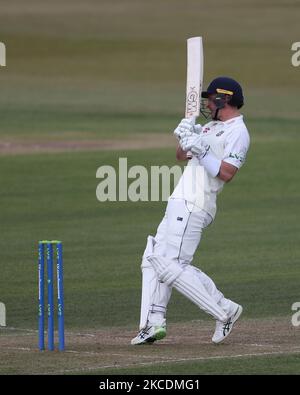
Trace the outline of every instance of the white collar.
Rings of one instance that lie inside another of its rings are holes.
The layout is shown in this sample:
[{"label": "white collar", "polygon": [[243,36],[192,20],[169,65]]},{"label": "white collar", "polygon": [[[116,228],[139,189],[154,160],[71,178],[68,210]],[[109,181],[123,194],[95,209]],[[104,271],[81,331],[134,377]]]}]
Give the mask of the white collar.
[{"label": "white collar", "polygon": [[228,120],[223,122],[222,120],[221,122],[226,125],[237,122],[238,121],[244,120],[243,119],[243,115],[241,114],[239,115],[229,119]]}]

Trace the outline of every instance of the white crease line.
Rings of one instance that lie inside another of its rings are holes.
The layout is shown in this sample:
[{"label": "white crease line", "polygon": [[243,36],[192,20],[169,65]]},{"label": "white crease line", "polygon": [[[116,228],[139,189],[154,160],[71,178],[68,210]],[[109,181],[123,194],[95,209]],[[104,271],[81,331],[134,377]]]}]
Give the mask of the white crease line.
[{"label": "white crease line", "polygon": [[[168,357],[162,356],[152,355],[154,356],[148,355],[143,355],[137,354],[129,355],[131,354],[120,353],[102,352],[97,352],[81,351],[69,350],[64,351],[67,353],[72,353],[82,355],[87,355],[103,357],[104,355],[117,356],[128,358],[140,358],[151,359],[156,358],[165,359],[169,359]],[[171,360],[172,360],[171,356],[170,359]]]},{"label": "white crease line", "polygon": [[1,334],[1,338],[17,337],[19,338],[22,337],[29,336],[33,336],[33,334],[31,333],[9,333],[5,334]]},{"label": "white crease line", "polygon": [[26,347],[0,347],[0,349],[5,350],[11,350],[26,351],[33,351],[33,349]]},{"label": "white crease line", "polygon": [[276,345],[266,344],[250,343],[251,344],[243,343],[234,343],[234,345],[244,346],[249,347],[247,346],[254,347],[264,347],[269,348],[267,347],[272,348],[282,348],[282,345]]},{"label": "white crease line", "polygon": [[[6,331],[15,331],[26,332],[24,333],[19,335],[22,336],[29,335],[31,334],[38,333],[38,330],[26,328],[5,327],[4,327],[2,328],[1,327],[0,334],[2,329],[5,332]],[[79,336],[86,337],[95,337],[97,336],[97,332],[96,334],[87,333],[73,332],[65,331],[65,335]],[[12,336],[17,334],[3,333],[2,336]]]},{"label": "white crease line", "polygon": [[[109,355],[109,356],[124,357],[127,359],[134,359],[138,358],[153,359],[153,358],[168,359],[168,357],[162,356],[161,357],[156,355],[155,356],[143,355],[136,355],[138,354],[131,355],[127,355],[124,353],[99,352],[84,351],[66,350],[65,350],[64,353],[69,353],[81,355],[92,356],[90,357],[96,356],[101,357]],[[0,347],[0,349],[5,350],[27,351],[36,352],[41,351],[37,348],[21,347],[15,347],[3,346],[5,347]],[[45,349],[44,351],[48,352],[49,350]],[[169,359],[172,360],[172,358]]]},{"label": "white crease line", "polygon": [[118,353],[102,352],[97,352],[83,351],[67,350],[64,352],[68,353],[72,353],[82,355],[99,356],[107,355],[116,356],[125,356],[125,354]]},{"label": "white crease line", "polygon": [[27,328],[23,328],[7,327],[3,327],[2,331],[3,330],[4,331],[8,330],[9,331],[20,331],[27,332],[36,333],[39,331],[37,330]]},{"label": "white crease line", "polygon": [[175,363],[197,361],[218,360],[225,359],[229,359],[251,357],[268,356],[272,355],[293,354],[299,354],[300,351],[275,351],[273,352],[255,353],[239,354],[227,356],[223,356],[219,355],[220,356],[205,357],[185,358],[164,360],[158,361],[153,361],[122,365],[117,363],[113,365],[96,366],[78,369],[72,369],[53,372],[43,373],[44,374],[59,374],[80,372],[96,370],[103,370],[111,368],[126,368],[144,366],[148,366],[165,363]]},{"label": "white crease line", "polygon": [[[123,353],[112,353],[108,351],[101,351],[97,352],[89,351],[67,350],[64,350],[65,353],[71,353],[80,355],[97,356],[102,356],[106,355],[115,356],[120,356],[122,357],[126,355]],[[246,347],[261,347],[278,348],[282,348],[282,345],[278,345],[258,344],[257,343],[251,344],[239,343],[235,343],[235,345]],[[169,358],[165,356],[161,356],[153,355],[155,356],[148,355],[144,355],[136,354],[132,355],[128,354],[125,358],[134,358],[137,356],[140,358],[150,359],[153,358],[158,358],[173,361],[172,357]],[[2,347],[0,343],[0,348],[3,350],[9,350],[32,351],[39,351],[38,348],[20,347],[15,347],[3,346]],[[293,349],[300,349],[300,346],[293,346]],[[207,342],[207,344],[212,344],[211,342]],[[46,348],[45,351],[49,351]]]}]

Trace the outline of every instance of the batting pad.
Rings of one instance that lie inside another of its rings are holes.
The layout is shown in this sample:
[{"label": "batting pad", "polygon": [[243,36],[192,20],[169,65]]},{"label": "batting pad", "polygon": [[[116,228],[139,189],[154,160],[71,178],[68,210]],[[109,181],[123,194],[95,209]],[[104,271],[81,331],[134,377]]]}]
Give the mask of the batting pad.
[{"label": "batting pad", "polygon": [[217,320],[224,322],[228,319],[227,315],[208,293],[206,289],[202,283],[200,278],[196,275],[193,267],[189,265],[183,266],[176,262],[167,260],[163,257],[156,255],[151,255],[147,257],[157,274],[159,279],[168,285],[173,287],[207,313],[213,316]]},{"label": "batting pad", "polygon": [[[142,272],[142,294],[141,299],[140,322],[140,329],[144,328],[150,320],[150,325],[165,326],[165,318],[161,318],[161,316],[165,316],[168,302],[170,298],[172,289],[165,284],[160,282],[156,273],[152,266],[147,259],[147,255],[152,254],[155,243],[154,237],[148,235],[146,248],[144,252],[141,266]],[[163,314],[157,314],[154,316],[148,313],[159,311]],[[153,321],[155,318],[156,322]]]}]

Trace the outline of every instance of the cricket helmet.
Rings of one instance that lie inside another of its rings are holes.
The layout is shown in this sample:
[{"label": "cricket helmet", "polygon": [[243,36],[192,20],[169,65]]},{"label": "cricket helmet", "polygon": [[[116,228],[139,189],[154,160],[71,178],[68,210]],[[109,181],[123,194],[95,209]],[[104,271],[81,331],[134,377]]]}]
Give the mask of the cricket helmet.
[{"label": "cricket helmet", "polygon": [[[227,77],[217,77],[210,83],[206,91],[202,91],[202,98],[207,98],[211,94],[217,94],[215,101],[216,106],[220,109],[224,107],[226,102],[230,105],[238,108],[239,110],[243,106],[244,102],[243,91],[241,85],[235,80],[231,78]],[[229,100],[225,100],[226,97],[230,99]]]}]

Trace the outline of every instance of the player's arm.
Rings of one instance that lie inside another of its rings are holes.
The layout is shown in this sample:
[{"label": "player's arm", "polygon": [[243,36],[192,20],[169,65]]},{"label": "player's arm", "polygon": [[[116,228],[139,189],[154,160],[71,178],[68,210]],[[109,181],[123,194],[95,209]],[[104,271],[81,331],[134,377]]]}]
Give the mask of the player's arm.
[{"label": "player's arm", "polygon": [[232,179],[237,172],[238,170],[238,168],[233,165],[228,163],[224,161],[221,161],[220,169],[218,174],[217,177],[223,181],[228,182]]},{"label": "player's arm", "polygon": [[[227,182],[231,181],[234,176],[237,172],[238,168],[224,161],[221,161],[220,167],[218,172],[217,177],[223,181]],[[187,153],[182,149],[180,145],[178,145],[176,153],[176,159],[179,161],[183,161],[188,159],[187,157]]]},{"label": "player's arm", "polygon": [[229,135],[226,142],[224,154],[217,177],[225,182],[229,182],[234,177],[237,172],[245,162],[246,156],[249,146],[250,141],[247,129],[243,128],[241,129],[234,129]]},{"label": "player's arm", "polygon": [[246,153],[248,148],[248,143],[244,144],[242,140],[239,138],[239,134],[234,135],[230,144],[228,143],[225,150],[224,160],[217,158],[211,151],[209,145],[205,145],[203,144],[201,135],[188,135],[180,140],[180,145],[183,151],[190,150],[198,159],[201,166],[203,166],[211,177],[217,177],[225,182],[229,182],[234,176],[245,160]]}]

